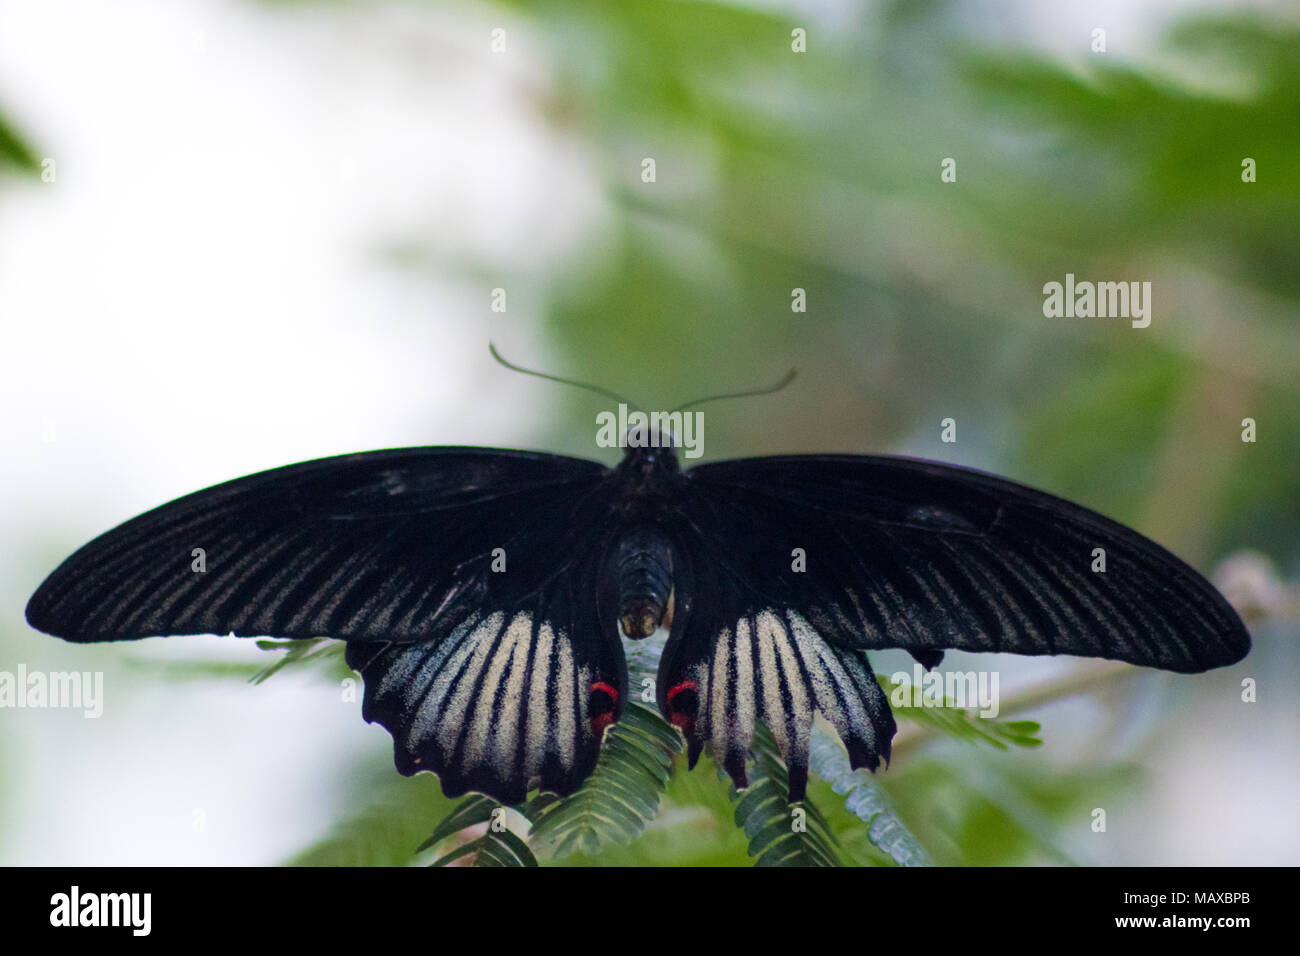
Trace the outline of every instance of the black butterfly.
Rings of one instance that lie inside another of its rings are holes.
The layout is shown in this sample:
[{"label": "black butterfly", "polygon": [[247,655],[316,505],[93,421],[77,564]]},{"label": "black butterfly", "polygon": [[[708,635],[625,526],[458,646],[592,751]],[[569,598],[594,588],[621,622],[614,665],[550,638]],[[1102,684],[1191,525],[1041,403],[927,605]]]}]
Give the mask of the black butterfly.
[{"label": "black butterfly", "polygon": [[[838,730],[855,767],[874,769],[888,757],[896,723],[864,653],[873,648],[904,648],[929,668],[948,650],[1088,655],[1190,673],[1237,662],[1249,651],[1250,639],[1238,615],[1204,578],[1163,548],[1095,512],[995,476],[924,460],[833,455],[770,457],[707,464],[681,471],[673,447],[628,447],[618,467],[548,454],[476,448],[408,448],[322,459],[271,470],[200,491],[137,517],[84,546],[52,573],[26,606],[31,626],[74,642],[206,633],[347,640],[347,662],[365,676],[364,716],[392,732],[399,772],[435,771],[449,796],[476,790],[513,805],[534,786],[567,795],[593,770],[605,728],[620,718],[629,693],[620,633],[635,639],[670,628],[657,680],[658,707],[687,740],[691,767],[706,744],[740,787],[756,720],[770,727],[788,764],[791,800],[804,796],[812,715],[817,710]],[[1095,548],[1106,551],[1106,572],[1092,571]]]}]

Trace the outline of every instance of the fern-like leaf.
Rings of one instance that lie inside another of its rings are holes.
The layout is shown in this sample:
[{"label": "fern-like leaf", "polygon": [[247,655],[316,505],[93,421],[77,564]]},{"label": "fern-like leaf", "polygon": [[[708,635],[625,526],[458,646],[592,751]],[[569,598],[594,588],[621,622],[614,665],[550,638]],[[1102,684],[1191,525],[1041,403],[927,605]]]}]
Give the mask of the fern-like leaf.
[{"label": "fern-like leaf", "polygon": [[473,853],[473,867],[535,867],[539,865],[536,858],[525,842],[508,828],[497,830],[490,827],[483,835],[458,847],[432,863],[432,867],[442,867]]},{"label": "fern-like leaf", "polygon": [[345,643],[324,638],[273,640],[259,640],[255,643],[259,649],[269,651],[286,650],[284,656],[261,670],[250,678],[250,683],[261,684],[285,667],[290,665],[315,661],[330,660],[342,661],[345,649]]},{"label": "fern-like leaf", "polygon": [[540,808],[529,842],[541,854],[558,858],[577,852],[593,855],[608,843],[627,843],[640,834],[657,813],[674,755],[682,749],[680,736],[655,711],[633,702],[607,733],[596,768],[580,789],[569,797],[554,800]]},{"label": "fern-like leaf", "polygon": [[835,841],[825,818],[809,798],[793,805],[788,802],[788,774],[775,741],[769,730],[760,723],[756,727],[751,753],[753,765],[749,775],[750,785],[740,797],[735,810],[735,822],[749,838],[749,855],[756,857],[755,866],[840,866]]},{"label": "fern-like leaf", "polygon": [[915,721],[930,729],[968,743],[989,745],[1006,751],[1009,745],[1029,747],[1041,746],[1042,740],[1038,736],[1042,726],[1037,722],[1028,720],[1006,721],[981,716],[957,705],[949,698],[938,698],[926,695],[918,685],[896,683],[880,674],[878,680],[890,700],[894,713],[898,717]]},{"label": "fern-like leaf", "polygon": [[416,848],[417,853],[434,846],[450,836],[468,827],[489,821],[499,804],[490,798],[475,793],[457,805],[435,828],[432,834]]},{"label": "fern-like leaf", "polygon": [[824,728],[814,725],[810,751],[810,768],[838,794],[845,797],[845,808],[867,824],[869,842],[902,866],[928,866],[932,864],[922,845],[895,814],[885,792],[865,770],[852,770],[846,751]]},{"label": "fern-like leaf", "polygon": [[417,853],[435,846],[453,835],[480,824],[490,823],[485,832],[460,844],[430,864],[434,867],[442,867],[472,854],[471,864],[476,867],[504,867],[537,866],[537,861],[524,839],[505,826],[505,807],[489,797],[475,793],[462,801],[441,820],[432,833],[417,849]]}]

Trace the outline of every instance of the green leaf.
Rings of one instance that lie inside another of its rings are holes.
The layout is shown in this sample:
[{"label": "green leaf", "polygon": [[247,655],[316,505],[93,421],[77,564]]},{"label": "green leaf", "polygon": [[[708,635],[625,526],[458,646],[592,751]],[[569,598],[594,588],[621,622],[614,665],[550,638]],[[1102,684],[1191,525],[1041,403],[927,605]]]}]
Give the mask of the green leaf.
[{"label": "green leaf", "polygon": [[429,813],[450,812],[453,805],[442,793],[437,779],[431,774],[422,774],[412,778],[401,777],[393,772],[390,757],[385,752],[382,757],[360,768],[353,766],[340,773],[337,785],[339,806],[359,809],[347,811],[325,836],[287,861],[289,865],[340,866],[407,866],[417,861],[413,849],[426,831]]},{"label": "green leaf", "polygon": [[889,698],[894,715],[913,720],[932,730],[968,743],[989,745],[1002,750],[1008,749],[1008,745],[1034,747],[1042,745],[1042,740],[1037,736],[1042,727],[1038,722],[1026,720],[1006,721],[982,717],[977,713],[956,706],[951,699],[944,697],[941,705],[938,698],[922,694],[922,689],[914,685],[898,684],[883,675],[878,675],[878,680]]},{"label": "green leaf", "polygon": [[868,841],[901,866],[932,866],[928,855],[918,840],[894,813],[885,792],[865,770],[853,770],[846,753],[838,741],[820,726],[814,726],[810,750],[810,768],[833,788],[835,793],[845,797],[845,809],[868,824]]},{"label": "green leaf", "polygon": [[482,839],[483,843],[476,857],[475,865],[481,867],[538,867],[538,861],[525,842],[510,830],[504,829],[498,832],[490,830]]},{"label": "green leaf", "polygon": [[488,821],[499,804],[486,796],[474,794],[455,807],[435,828],[432,834],[415,849],[417,853],[436,845],[444,839],[470,826]]},{"label": "green leaf", "polygon": [[734,814],[735,822],[749,838],[748,852],[758,866],[840,866],[835,840],[825,819],[812,801],[808,799],[792,804],[787,801],[788,774],[774,739],[766,727],[759,723],[756,727],[751,752],[753,764],[749,774],[750,784],[739,797]]},{"label": "green leaf", "polygon": [[255,645],[260,649],[270,651],[287,650],[283,657],[259,671],[250,678],[250,683],[261,684],[287,666],[294,664],[332,660],[342,660],[346,644],[325,638],[307,639],[273,640],[258,640]]},{"label": "green leaf", "polygon": [[476,852],[480,849],[481,838],[462,844],[453,850],[431,863],[430,866],[435,867],[443,867],[463,857]]},{"label": "green leaf", "polygon": [[0,167],[10,165],[24,171],[33,172],[40,170],[40,160],[19,134],[4,118],[0,115]]},{"label": "green leaf", "polygon": [[[537,860],[521,837],[506,827],[489,826],[485,833],[460,844],[430,864],[434,867],[441,867],[472,854],[474,867],[497,867],[538,866]],[[441,820],[432,833],[415,851],[419,853],[470,827],[492,821],[505,806],[482,794],[472,794],[456,806]],[[525,811],[515,807],[516,811],[526,816]]]},{"label": "green leaf", "polygon": [[883,780],[895,805],[906,808],[910,826],[939,866],[1091,865],[1095,837],[1088,828],[1090,809],[1133,796],[1142,779],[1139,769],[1131,765],[1113,763],[1111,758],[1077,767],[1046,765],[1037,759],[989,760],[985,751],[948,748],[928,756],[914,755]]},{"label": "green leaf", "polygon": [[609,843],[628,843],[641,833],[657,813],[674,755],[681,750],[681,738],[655,711],[633,702],[608,732],[595,771],[577,792],[539,807],[529,843],[541,854],[557,858],[577,852],[593,855]]},{"label": "green leaf", "polygon": [[537,867],[539,863],[525,842],[508,828],[497,831],[490,828],[485,834],[457,848],[434,862],[430,866],[441,867],[470,854],[474,854],[473,866],[478,867]]}]

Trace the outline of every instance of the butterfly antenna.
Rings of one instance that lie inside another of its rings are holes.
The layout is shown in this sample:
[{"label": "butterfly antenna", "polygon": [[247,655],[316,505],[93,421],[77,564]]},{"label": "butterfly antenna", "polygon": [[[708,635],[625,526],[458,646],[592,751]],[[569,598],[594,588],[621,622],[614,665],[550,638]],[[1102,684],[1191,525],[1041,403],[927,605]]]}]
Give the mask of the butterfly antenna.
[{"label": "butterfly antenna", "polygon": [[610,391],[595,385],[529,369],[516,365],[505,359],[499,352],[493,343],[489,342],[489,349],[494,359],[503,366],[513,371],[551,381],[584,389],[629,406],[634,409],[641,410],[636,404]]},{"label": "butterfly antenna", "polygon": [[780,391],[790,384],[795,378],[798,370],[791,368],[781,380],[771,385],[751,390],[720,394],[694,400],[678,407],[672,411],[683,411],[694,406],[718,400],[765,395]]}]

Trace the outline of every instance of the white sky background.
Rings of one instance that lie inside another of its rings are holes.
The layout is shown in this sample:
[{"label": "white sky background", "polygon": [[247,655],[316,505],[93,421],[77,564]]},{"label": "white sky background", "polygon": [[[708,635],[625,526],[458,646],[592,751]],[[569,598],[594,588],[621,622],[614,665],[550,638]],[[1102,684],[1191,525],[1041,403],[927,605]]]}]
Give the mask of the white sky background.
[{"label": "white sky background", "polygon": [[[379,248],[405,237],[526,277],[565,253],[590,223],[594,186],[574,151],[541,126],[526,95],[536,69],[521,41],[506,64],[487,51],[488,24],[449,9],[277,10],[245,3],[0,3],[0,96],[9,115],[58,166],[55,184],[0,187],[0,531],[0,610],[6,633],[0,668],[105,668],[108,700],[102,720],[49,711],[3,711],[6,824],[0,831],[0,860],[29,863],[273,863],[319,832],[332,810],[323,760],[343,737],[372,743],[379,731],[319,684],[290,678],[255,690],[233,681],[162,687],[147,700],[113,695],[122,656],[260,656],[254,648],[210,639],[75,649],[21,625],[25,599],[62,554],[139,511],[218,481],[292,461],[370,448],[423,444],[527,444],[542,420],[541,388],[492,364],[485,350],[490,332],[543,365],[525,300],[511,299],[510,325],[489,319],[487,288],[414,275],[383,261]],[[194,834],[190,817],[205,810],[206,834]],[[137,672],[130,689],[150,686]]]},{"label": "white sky background", "polygon": [[[283,674],[259,689],[229,681],[174,684],[126,661],[260,654],[246,644],[202,638],[77,648],[38,634],[21,624],[24,601],[56,562],[95,534],[175,496],[263,468],[350,450],[420,444],[528,445],[544,423],[548,387],[504,373],[485,356],[490,334],[538,366],[552,366],[532,325],[537,305],[512,294],[508,321],[489,318],[487,288],[495,284],[395,268],[378,251],[397,239],[417,240],[525,283],[588,242],[601,225],[600,187],[580,146],[561,140],[537,118],[533,88],[546,82],[546,62],[513,30],[508,58],[491,56],[482,8],[392,6],[275,8],[240,2],[0,2],[0,107],[58,167],[54,185],[0,184],[0,609],[0,668],[104,669],[108,700],[101,720],[55,711],[0,711],[0,862],[36,864],[220,864],[277,862],[320,834],[336,814],[339,745],[389,747],[387,735],[318,682]],[[1208,744],[1191,742],[1162,750],[1152,762],[1169,825],[1094,856],[1120,862],[1238,862],[1244,846],[1256,861],[1294,862],[1291,844],[1273,828],[1294,811],[1294,768],[1243,763],[1222,776],[1258,793],[1254,818],[1222,821],[1223,798],[1182,804],[1176,796],[1205,781]],[[1085,735],[1099,708],[1083,700],[1070,705]],[[1058,665],[1040,661],[1034,677],[1045,679]],[[1112,4],[1108,29],[1129,4]]]}]

